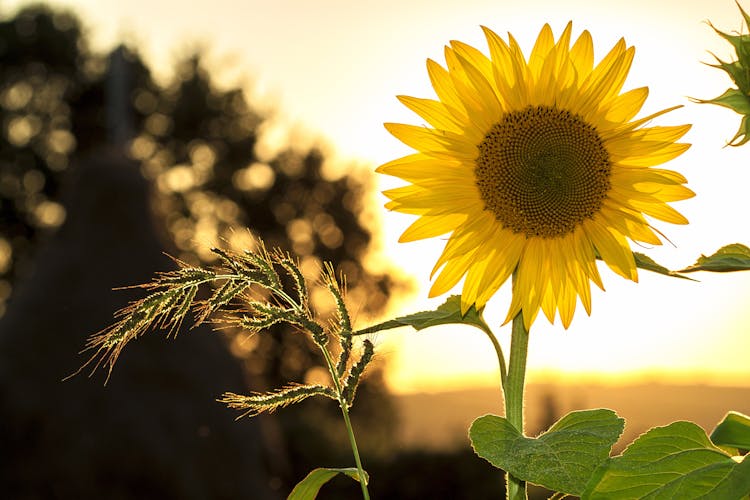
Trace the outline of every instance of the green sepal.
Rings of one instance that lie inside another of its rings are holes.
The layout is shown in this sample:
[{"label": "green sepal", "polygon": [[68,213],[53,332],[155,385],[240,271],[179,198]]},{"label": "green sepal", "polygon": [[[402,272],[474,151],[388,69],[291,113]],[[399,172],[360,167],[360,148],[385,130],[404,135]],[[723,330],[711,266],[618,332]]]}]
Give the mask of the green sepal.
[{"label": "green sepal", "polygon": [[727,447],[731,447],[737,449],[750,450],[750,417],[735,411],[730,411],[712,432],[710,438],[712,442],[718,446]]},{"label": "green sepal", "polygon": [[[359,483],[360,479],[357,468],[317,468],[312,471],[301,481],[296,485],[286,500],[311,500],[316,498],[318,493],[322,486],[338,474],[343,474],[350,477]],[[365,471],[365,485],[370,480]]]},{"label": "green sepal", "polygon": [[[695,102],[713,104],[723,106],[743,115],[740,125],[736,134],[727,144],[731,146],[740,146],[750,141],[750,120],[747,119],[750,114],[750,97],[746,93],[739,89],[733,89],[729,88],[724,94],[713,99],[707,100],[694,99]],[[748,68],[737,67],[736,71],[748,71]],[[721,66],[724,70],[729,72],[727,68]],[[749,81],[750,75],[746,75]],[[733,63],[734,66],[739,63]]]},{"label": "green sepal", "polygon": [[748,120],[748,114],[742,117],[740,126],[737,133],[735,135],[728,143],[728,145],[736,147],[737,146],[741,146],[750,141],[750,120]]},{"label": "green sepal", "polygon": [[639,437],[619,456],[607,460],[597,471],[581,496],[581,500],[630,500],[634,498],[655,500],[684,498],[697,499],[739,499],[750,493],[750,460],[737,461],[713,445],[701,428],[692,422],[678,421],[663,427],[654,428]]},{"label": "green sepal", "polygon": [[718,64],[710,64],[710,66],[724,71],[727,73],[737,86],[739,91],[741,92],[750,88],[750,69],[739,61],[726,62],[714,55]]},{"label": "green sepal", "polygon": [[[750,121],[748,117],[750,113],[750,35],[744,34],[735,35],[726,33],[718,29],[709,23],[712,29],[734,47],[737,60],[729,62],[723,61],[715,56],[717,63],[710,66],[720,69],[727,73],[736,85],[737,89],[729,89],[722,95],[709,100],[694,99],[694,102],[715,104],[726,107],[735,111],[743,116],[738,130],[734,137],[727,144],[731,146],[740,146],[750,141]],[[750,27],[750,16],[743,10],[741,6],[737,3],[746,25]]]},{"label": "green sepal", "polygon": [[726,272],[750,270],[750,248],[740,243],[736,243],[727,245],[719,249],[712,255],[707,257],[702,255],[698,258],[695,264],[679,271],[681,273],[700,271]]},{"label": "green sepal", "polygon": [[731,88],[726,90],[723,94],[715,98],[707,100],[701,100],[698,102],[719,105],[731,109],[736,112],[743,115],[750,114],[750,98],[740,90]]},{"label": "green sepal", "polygon": [[608,408],[571,412],[558,421],[547,431],[536,438],[525,437],[504,417],[488,415],[477,418],[470,427],[469,434],[475,453],[497,467],[506,471],[519,479],[567,494],[580,495],[596,469],[608,459],[612,447],[623,431],[625,421]]},{"label": "green sepal", "polygon": [[[740,61],[740,62],[747,63],[747,59],[750,52],[750,35],[741,34],[735,35],[726,33],[718,29],[709,23],[709,24],[714,31],[732,45]],[[737,1],[737,5],[745,21],[746,26],[750,26],[750,16],[746,13]]]},{"label": "green sepal", "polygon": [[465,324],[474,326],[486,332],[491,332],[490,328],[483,319],[480,310],[479,312],[473,304],[463,315],[461,309],[461,297],[457,295],[449,297],[445,302],[436,309],[431,311],[424,311],[397,318],[362,329],[354,332],[354,335],[361,335],[406,326],[410,326],[417,330],[421,330],[433,326],[449,324]]},{"label": "green sepal", "polygon": [[750,26],[750,16],[742,7],[738,1],[736,1],[736,3],[745,21],[746,26]]}]

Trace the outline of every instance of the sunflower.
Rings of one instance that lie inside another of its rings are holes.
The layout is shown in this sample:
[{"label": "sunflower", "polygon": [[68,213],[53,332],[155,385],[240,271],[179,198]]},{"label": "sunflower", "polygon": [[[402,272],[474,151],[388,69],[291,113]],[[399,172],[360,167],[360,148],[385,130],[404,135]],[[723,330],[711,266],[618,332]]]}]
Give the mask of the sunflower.
[{"label": "sunflower", "polygon": [[690,125],[644,127],[651,120],[680,106],[672,107],[634,121],[648,94],[647,86],[621,92],[635,52],[622,38],[595,67],[591,34],[585,30],[571,46],[571,22],[556,42],[549,24],[543,27],[527,60],[511,34],[506,42],[491,30],[483,27],[491,57],[464,43],[453,41],[445,49],[447,69],[428,59],[427,70],[438,100],[399,96],[400,101],[427,122],[426,126],[386,123],[387,131],[417,152],[381,165],[376,171],[405,180],[411,184],[386,191],[388,209],[419,216],[400,238],[402,243],[451,233],[432,273],[431,297],[445,293],[465,277],[461,297],[464,312],[473,304],[480,309],[512,274],[512,298],[506,322],[523,310],[524,325],[528,330],[541,309],[552,323],[558,313],[565,328],[570,325],[579,299],[589,315],[591,311],[591,281],[604,290],[596,262],[599,257],[617,274],[637,282],[637,267],[628,240],[654,245],[662,244],[648,218],[684,225],[688,221],[667,203],[693,197],[682,174],[653,167],[681,155],[690,145],[676,142],[689,130]]}]

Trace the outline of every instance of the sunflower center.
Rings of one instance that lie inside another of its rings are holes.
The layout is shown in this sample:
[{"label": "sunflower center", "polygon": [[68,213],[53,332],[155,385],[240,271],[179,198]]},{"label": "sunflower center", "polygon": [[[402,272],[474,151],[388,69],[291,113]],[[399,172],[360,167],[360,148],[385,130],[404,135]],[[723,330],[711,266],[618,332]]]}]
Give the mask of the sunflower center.
[{"label": "sunflower center", "polygon": [[516,233],[523,233],[528,237],[555,238],[573,232],[577,226],[597,213],[610,188],[610,166],[609,155],[595,128],[568,111],[546,106],[530,106],[522,110],[509,113],[491,129],[480,144],[475,170],[476,183],[487,209],[493,212],[497,220]]}]

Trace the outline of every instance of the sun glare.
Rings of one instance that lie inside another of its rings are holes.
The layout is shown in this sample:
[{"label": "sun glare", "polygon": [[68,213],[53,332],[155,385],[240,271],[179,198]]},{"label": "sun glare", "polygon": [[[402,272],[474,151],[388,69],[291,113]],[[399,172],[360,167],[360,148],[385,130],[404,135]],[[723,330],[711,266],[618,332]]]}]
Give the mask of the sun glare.
[{"label": "sun glare", "polygon": [[[750,179],[747,157],[749,148],[722,148],[736,131],[740,117],[727,109],[691,103],[687,97],[714,98],[731,85],[724,74],[703,64],[712,61],[711,52],[729,60],[732,48],[712,31],[705,21],[729,31],[743,28],[735,1],[699,2],[638,0],[584,1],[530,0],[524,3],[475,0],[461,3],[387,0],[370,5],[340,0],[328,2],[296,2],[293,16],[286,2],[251,2],[242,7],[230,0],[185,4],[176,0],[115,2],[51,1],[78,10],[91,27],[98,49],[112,44],[124,33],[150,60],[167,67],[190,41],[209,40],[212,54],[237,54],[230,67],[217,69],[249,75],[249,80],[272,89],[265,98],[279,103],[278,117],[266,140],[269,144],[300,126],[331,142],[341,163],[354,159],[374,166],[413,152],[386,132],[383,122],[422,123],[396,100],[396,95],[434,97],[424,66],[426,58],[443,61],[443,45],[457,38],[475,47],[486,47],[479,25],[486,25],[502,36],[511,30],[527,55],[542,24],[548,22],[557,36],[572,19],[574,39],[588,29],[595,41],[595,62],[622,37],[637,50],[623,91],[648,85],[650,96],[636,119],[674,105],[685,105],[658,120],[658,125],[694,124],[682,141],[693,144],[690,150],[664,167],[684,174],[697,197],[679,203],[677,208],[691,223],[686,226],[658,225],[668,239],[663,246],[634,248],[673,270],[689,265],[702,253],[709,254],[727,243],[750,242],[750,226],[746,221],[746,192]],[[745,305],[750,291],[750,273],[694,276],[701,282],[690,282],[639,271],[639,284],[621,280],[600,265],[606,291],[592,290],[592,315],[587,317],[580,302],[571,329],[537,320],[532,329],[529,360],[530,378],[584,377],[617,380],[648,377],[741,384],[750,383],[750,372],[745,359],[750,349],[750,313]],[[381,357],[387,361],[389,384],[398,392],[499,384],[494,352],[481,332],[467,328],[440,327],[433,330],[388,332],[377,337]],[[389,258],[421,287],[408,297],[395,297],[389,313],[396,315],[434,308],[445,298],[427,299],[431,271],[445,240],[397,244],[398,239],[414,218],[381,209],[386,197],[374,196],[383,226],[379,244]],[[486,317],[506,350],[511,327],[501,327],[511,298],[507,282],[486,306]],[[238,170],[232,180],[241,189],[251,190],[272,182],[274,173],[260,162]],[[163,189],[178,191],[193,184],[201,170],[180,166],[158,180]],[[11,140],[22,145],[36,124],[28,120],[12,124]],[[290,238],[302,247],[312,228],[291,224]],[[55,224],[64,214],[48,206],[38,215]],[[381,175],[376,188],[383,191],[404,184]],[[154,146],[142,138],[133,142],[134,152],[145,154]],[[28,3],[22,0],[5,2],[10,9]],[[181,16],[160,15],[178,7]],[[332,243],[346,236],[330,231]],[[12,99],[26,99],[23,88]],[[60,137],[60,148],[66,148],[66,138]],[[262,9],[263,17],[249,14]],[[449,294],[461,291],[461,282]]]},{"label": "sun glare", "polygon": [[[699,283],[668,278],[640,271],[640,284],[625,283],[603,276],[607,292],[594,291],[592,317],[579,316],[569,331],[564,331],[559,323],[553,326],[536,323],[531,336],[529,362],[531,380],[584,379],[617,382],[643,379],[692,383],[746,384],[750,377],[743,358],[750,348],[747,334],[750,314],[740,305],[750,290],[748,276],[706,275],[695,276]],[[698,196],[679,205],[692,224],[665,230],[670,242],[660,248],[635,248],[674,270],[692,264],[701,253],[709,254],[727,243],[748,241],[750,233],[746,224],[721,224],[742,198],[742,190],[721,180],[728,176],[745,185],[750,179],[741,150],[721,147],[734,133],[739,117],[725,110],[688,103],[686,96],[715,97],[729,85],[725,78],[700,63],[711,60],[707,50],[727,58],[729,50],[697,17],[689,27],[667,24],[657,36],[646,28],[628,30],[628,23],[619,23],[616,29],[603,20],[591,27],[579,22],[577,28],[624,36],[627,42],[636,45],[636,57],[625,90],[648,84],[652,93],[643,115],[671,105],[685,104],[668,122],[695,124],[685,140],[694,147],[681,158],[665,166],[682,170]],[[436,390],[461,385],[491,385],[497,382],[497,369],[491,347],[480,333],[469,334],[445,329],[438,332],[405,333],[395,349],[397,359],[391,372],[391,384],[398,390]],[[424,297],[431,266],[442,244],[436,241],[390,247],[401,263],[424,283]],[[409,224],[410,217],[391,213],[385,215],[386,239],[392,245]],[[509,287],[486,306],[493,327],[499,325],[504,319],[498,311],[508,306]],[[510,334],[508,326],[498,329],[498,339],[507,348]],[[407,81],[404,90],[415,95],[433,95],[413,90],[418,87]],[[380,182],[385,190],[400,184],[385,179]],[[418,304],[428,309],[441,301],[422,301]],[[664,30],[673,35],[672,43],[664,44]],[[721,22],[722,16],[707,11],[704,15]],[[452,292],[460,293],[461,282]],[[529,51],[529,41],[521,46]]]}]

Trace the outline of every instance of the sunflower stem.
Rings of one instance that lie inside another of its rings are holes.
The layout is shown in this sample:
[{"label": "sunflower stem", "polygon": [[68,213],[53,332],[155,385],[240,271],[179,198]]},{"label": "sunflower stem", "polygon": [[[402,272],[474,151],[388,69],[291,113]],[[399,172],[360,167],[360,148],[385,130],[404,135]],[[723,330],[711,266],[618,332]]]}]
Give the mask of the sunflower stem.
[{"label": "sunflower stem", "polygon": [[[512,326],[511,343],[507,375],[504,387],[505,415],[507,420],[522,434],[524,421],[523,414],[523,401],[529,333],[524,324],[523,313],[521,310],[513,319]],[[506,472],[507,500],[527,500],[527,495],[525,482]]]}]

